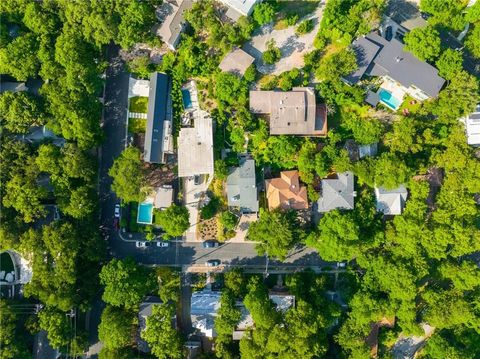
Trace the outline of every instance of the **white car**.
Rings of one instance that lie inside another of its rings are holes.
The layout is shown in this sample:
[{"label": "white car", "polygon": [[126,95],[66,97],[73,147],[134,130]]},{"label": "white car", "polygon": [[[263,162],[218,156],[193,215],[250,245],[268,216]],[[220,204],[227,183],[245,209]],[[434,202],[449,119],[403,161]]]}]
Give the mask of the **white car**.
[{"label": "white car", "polygon": [[169,247],[170,243],[167,241],[158,241],[157,243],[157,247],[159,247],[164,248]]},{"label": "white car", "polygon": [[116,204],[115,207],[114,214],[115,218],[120,218],[120,204]]},{"label": "white car", "polygon": [[150,242],[144,241],[136,241],[136,247],[139,248],[146,248],[150,246],[151,244]]}]

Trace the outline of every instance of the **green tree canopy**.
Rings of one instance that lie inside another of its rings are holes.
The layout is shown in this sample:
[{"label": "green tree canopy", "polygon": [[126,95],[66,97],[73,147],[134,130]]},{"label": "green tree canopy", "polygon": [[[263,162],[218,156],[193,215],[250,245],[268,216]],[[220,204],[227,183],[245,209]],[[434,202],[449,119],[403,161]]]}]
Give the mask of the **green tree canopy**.
[{"label": "green tree canopy", "polygon": [[71,320],[67,315],[67,313],[58,310],[47,306],[38,314],[40,328],[46,331],[49,343],[52,347],[58,349],[69,344],[71,339],[73,336],[73,329],[72,325]]},{"label": "green tree canopy", "polygon": [[155,281],[151,271],[145,267],[136,264],[134,260],[130,257],[122,260],[113,259],[102,268],[100,275],[100,283],[105,286],[104,292],[102,297],[104,301],[114,306],[119,307],[133,308],[140,303],[145,296],[152,291],[155,286]]},{"label": "green tree canopy", "polygon": [[448,80],[452,79],[459,73],[463,70],[463,61],[462,52],[457,51],[452,49],[447,49],[443,51],[439,58],[436,62],[436,66],[439,71],[439,75],[444,78]]},{"label": "green tree canopy", "polygon": [[318,67],[315,73],[316,77],[321,81],[339,81],[341,77],[349,74],[356,70],[358,66],[355,54],[352,50],[348,49],[344,49],[322,58]]},{"label": "green tree canopy", "polygon": [[175,307],[170,304],[164,304],[160,305],[155,305],[152,310],[152,315],[146,319],[146,328],[141,334],[141,336],[149,345],[153,354],[158,358],[168,359],[180,359],[184,358],[184,353],[183,340],[180,334],[172,325],[172,319],[175,314]]},{"label": "green tree canopy", "polygon": [[285,259],[289,251],[299,240],[296,229],[295,214],[292,212],[285,213],[279,210],[268,212],[264,210],[261,210],[259,220],[251,224],[248,231],[248,239],[252,241],[259,242],[256,246],[257,251],[261,254],[265,253],[270,256],[275,257],[281,260]]},{"label": "green tree canopy", "polygon": [[440,54],[441,47],[441,43],[438,31],[434,27],[428,26],[424,28],[416,28],[406,34],[404,39],[405,43],[405,49],[411,52],[418,58],[423,61],[434,61]]},{"label": "green tree canopy", "polygon": [[135,147],[130,146],[125,149],[119,157],[115,160],[113,165],[109,171],[109,175],[113,178],[112,189],[116,194],[120,198],[126,202],[139,202],[144,199],[145,195],[141,190],[145,182],[143,171],[140,151]]},{"label": "green tree canopy", "polygon": [[253,18],[257,24],[262,25],[266,24],[272,21],[273,21],[275,14],[275,10],[271,3],[265,2],[264,3],[260,3],[255,6],[253,13]]},{"label": "green tree canopy", "polygon": [[185,206],[178,206],[174,204],[162,211],[156,212],[155,217],[156,215],[155,222],[160,225],[165,232],[165,238],[169,238],[181,236],[190,226],[189,219],[189,212]]},{"label": "green tree canopy", "polygon": [[29,78],[32,78],[36,76],[39,69],[39,61],[37,56],[38,46],[38,42],[35,35],[31,33],[27,33],[18,37],[6,46],[0,49],[0,73],[5,74],[9,74],[19,81],[25,81]]},{"label": "green tree canopy", "polygon": [[0,119],[3,120],[5,128],[12,132],[19,133],[26,133],[31,126],[43,125],[44,121],[43,105],[41,99],[26,92],[19,92],[15,93],[7,91],[0,95]]},{"label": "green tree canopy", "polygon": [[98,332],[99,338],[108,349],[117,349],[126,347],[131,344],[132,340],[131,336],[132,334],[132,327],[134,319],[134,315],[126,310],[107,305],[103,311],[101,317],[101,321],[98,328]]}]

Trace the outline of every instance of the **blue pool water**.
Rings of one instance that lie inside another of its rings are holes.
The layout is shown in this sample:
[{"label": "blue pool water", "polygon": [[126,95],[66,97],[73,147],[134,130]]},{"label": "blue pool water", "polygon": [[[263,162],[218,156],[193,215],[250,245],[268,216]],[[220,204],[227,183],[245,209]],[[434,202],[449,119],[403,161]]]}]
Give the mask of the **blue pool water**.
[{"label": "blue pool water", "polygon": [[192,103],[191,98],[190,91],[186,89],[182,89],[182,95],[184,107],[186,109],[188,109],[192,107]]},{"label": "blue pool water", "polygon": [[153,220],[153,204],[151,203],[140,203],[138,206],[137,222],[139,223],[146,224],[152,224]]},{"label": "blue pool water", "polygon": [[397,110],[400,106],[401,104],[401,100],[400,100],[395,97],[388,91],[384,89],[380,89],[378,93],[380,101],[386,105],[393,110]]}]

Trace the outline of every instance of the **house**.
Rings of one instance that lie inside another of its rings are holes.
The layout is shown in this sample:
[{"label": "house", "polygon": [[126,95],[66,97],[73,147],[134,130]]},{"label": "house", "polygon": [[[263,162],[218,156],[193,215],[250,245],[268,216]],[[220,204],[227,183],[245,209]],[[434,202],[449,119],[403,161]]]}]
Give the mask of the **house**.
[{"label": "house", "polygon": [[255,161],[252,159],[248,159],[243,156],[240,160],[239,167],[232,168],[227,178],[227,188],[226,188],[228,199],[228,206],[233,207],[238,207],[241,213],[254,213],[258,212],[259,206],[255,173]]},{"label": "house", "polygon": [[264,115],[268,115],[270,124],[270,135],[326,136],[327,132],[327,114],[325,105],[317,105],[315,95],[314,89],[307,87],[297,87],[289,91],[250,91],[249,95],[250,105],[250,111],[255,114]]},{"label": "house", "polygon": [[254,6],[263,0],[221,0],[219,1],[228,7],[226,15],[233,20],[236,21],[242,16],[249,16],[253,12]]},{"label": "house", "polygon": [[308,209],[308,205],[307,190],[305,186],[300,186],[299,178],[299,174],[297,170],[290,171],[284,171],[280,173],[280,178],[269,179],[265,181],[266,187],[266,198],[267,196],[269,211],[280,207],[286,210],[293,209],[295,210]]},{"label": "house", "polygon": [[382,212],[386,215],[400,215],[402,212],[406,202],[408,194],[407,189],[402,185],[397,188],[392,190],[388,190],[384,188],[380,187],[375,187],[375,194],[377,202],[376,207],[378,212]]},{"label": "house", "polygon": [[171,89],[170,80],[169,76],[163,73],[156,72],[151,75],[149,93],[147,115],[147,120],[144,144],[144,162],[161,164],[165,163],[165,155],[168,153],[173,153],[172,128],[172,106],[170,93]]},{"label": "house", "polygon": [[216,336],[214,325],[214,320],[220,307],[221,292],[214,292],[210,290],[201,290],[203,291],[193,293],[191,297],[191,302],[190,309],[192,325],[195,328],[206,337],[212,338]]},{"label": "house", "polygon": [[465,124],[466,133],[467,137],[467,144],[476,146],[480,145],[480,103],[478,103],[473,113],[460,120]]},{"label": "house", "polygon": [[354,209],[354,198],[356,194],[354,190],[354,174],[348,171],[343,173],[338,173],[335,178],[321,179],[321,185],[322,189],[320,197],[317,202],[318,212],[323,213],[336,209],[348,209],[346,210]]},{"label": "house", "polygon": [[359,156],[360,160],[362,158],[369,157],[373,157],[377,155],[378,147],[378,143],[374,143],[370,144],[364,145],[359,145],[358,148]]},{"label": "house", "polygon": [[27,91],[28,89],[24,82],[0,82],[0,93],[3,93],[8,91],[11,92],[20,92]]},{"label": "house", "polygon": [[[138,350],[142,352],[151,352],[147,342],[142,339],[141,336],[142,331],[146,329],[146,322],[147,318],[151,316],[153,311],[153,307],[156,305],[161,305],[162,303],[159,297],[153,296],[147,296],[143,302],[139,305],[138,318],[138,322],[137,343]],[[173,318],[174,322],[176,318]]]},{"label": "house", "polygon": [[254,61],[254,57],[253,57],[241,49],[239,48],[235,48],[223,58],[219,66],[222,71],[227,72],[233,73],[238,75],[243,76],[248,68]]},{"label": "house", "polygon": [[26,134],[18,135],[17,137],[20,141],[24,142],[33,143],[50,142],[56,146],[61,147],[65,144],[65,139],[56,135],[49,129],[44,125],[42,126],[31,126]]},{"label": "house", "polygon": [[351,46],[356,54],[358,67],[355,71],[344,78],[345,82],[351,85],[357,84],[364,75],[381,77],[384,81],[376,93],[370,91],[367,96],[367,102],[375,106],[379,102],[396,111],[400,106],[406,94],[420,101],[436,97],[446,81],[438,75],[438,70],[429,64],[420,60],[410,53],[404,50],[404,46],[398,39],[393,38],[389,41],[373,32],[355,40]]},{"label": "house", "polygon": [[[252,317],[250,313],[246,308],[242,302],[237,302],[236,307],[240,310],[241,316],[240,320],[237,324],[232,334],[232,340],[240,340],[248,329],[254,327],[254,322]],[[289,309],[295,306],[295,296],[291,295],[287,293],[280,293],[274,292],[269,294],[269,299],[275,304],[276,310],[285,313]]]},{"label": "house", "polygon": [[213,151],[213,136],[212,119],[207,112],[200,110],[196,112],[194,121],[194,127],[182,128],[180,130],[178,140],[178,177],[189,177],[204,174],[213,174],[214,170]]},{"label": "house", "polygon": [[159,17],[162,22],[157,32],[157,34],[161,37],[163,42],[168,45],[171,50],[175,50],[180,40],[182,34],[186,26],[186,22],[184,18],[184,12],[192,7],[194,1],[190,0],[166,0],[162,5],[159,11]]}]

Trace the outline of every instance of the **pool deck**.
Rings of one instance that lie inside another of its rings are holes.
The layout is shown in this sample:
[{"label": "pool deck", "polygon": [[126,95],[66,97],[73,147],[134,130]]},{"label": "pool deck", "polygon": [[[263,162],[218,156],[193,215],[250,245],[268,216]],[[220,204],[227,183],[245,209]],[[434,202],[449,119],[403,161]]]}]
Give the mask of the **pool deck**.
[{"label": "pool deck", "polygon": [[399,100],[400,104],[399,105],[396,109],[393,110],[397,111],[403,101],[406,94],[403,90],[394,84],[389,81],[384,81],[380,87],[379,92],[382,88],[383,89],[391,93],[392,96]]}]

